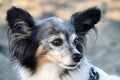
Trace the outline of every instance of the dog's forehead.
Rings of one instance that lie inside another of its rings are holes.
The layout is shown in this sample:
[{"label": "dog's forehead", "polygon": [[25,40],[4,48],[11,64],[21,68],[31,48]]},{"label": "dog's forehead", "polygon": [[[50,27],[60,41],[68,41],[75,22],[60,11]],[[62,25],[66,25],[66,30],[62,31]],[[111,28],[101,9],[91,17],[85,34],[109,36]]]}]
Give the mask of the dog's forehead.
[{"label": "dog's forehead", "polygon": [[70,23],[71,22],[57,17],[52,17],[42,20],[40,20],[37,24],[38,27],[39,25],[40,29],[46,30],[46,32],[48,31],[52,31],[55,30],[53,31],[63,32],[67,32],[68,35],[69,33],[69,35],[74,33],[74,28],[72,24]]}]

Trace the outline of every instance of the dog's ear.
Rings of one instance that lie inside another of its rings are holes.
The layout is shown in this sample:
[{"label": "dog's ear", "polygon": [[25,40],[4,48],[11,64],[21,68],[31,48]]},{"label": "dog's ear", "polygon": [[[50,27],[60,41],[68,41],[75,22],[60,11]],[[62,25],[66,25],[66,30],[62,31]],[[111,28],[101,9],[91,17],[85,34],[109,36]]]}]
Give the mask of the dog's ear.
[{"label": "dog's ear", "polygon": [[7,11],[7,20],[11,30],[12,30],[12,33],[16,33],[25,34],[31,33],[32,29],[35,27],[35,23],[31,15],[26,11],[20,8],[12,7]]},{"label": "dog's ear", "polygon": [[74,26],[75,30],[77,34],[79,33],[83,33],[83,34],[88,32],[91,28],[93,28],[96,23],[100,20],[101,14],[101,10],[99,8],[95,7],[91,8],[90,8],[82,12],[78,12],[72,15],[71,20],[71,22]]}]

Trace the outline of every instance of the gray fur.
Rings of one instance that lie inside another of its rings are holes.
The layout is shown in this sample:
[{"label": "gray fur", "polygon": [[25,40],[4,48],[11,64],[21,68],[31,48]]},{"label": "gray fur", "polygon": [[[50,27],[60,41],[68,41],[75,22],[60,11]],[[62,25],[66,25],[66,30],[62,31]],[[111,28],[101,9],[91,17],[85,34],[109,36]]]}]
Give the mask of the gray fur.
[{"label": "gray fur", "polygon": [[52,17],[44,20],[39,21],[36,25],[37,25],[38,28],[39,26],[39,30],[37,31],[39,31],[38,35],[40,35],[38,37],[40,41],[40,44],[46,46],[43,50],[45,50],[49,51],[51,49],[48,44],[49,44],[49,39],[51,36],[58,35],[60,33],[64,34],[65,38],[66,38],[66,42],[68,46],[67,46],[71,52],[72,53],[73,52],[72,49],[74,49],[74,46],[70,45],[72,42],[70,42],[69,37],[74,33],[75,35],[75,31],[73,26],[69,21],[56,17]]}]

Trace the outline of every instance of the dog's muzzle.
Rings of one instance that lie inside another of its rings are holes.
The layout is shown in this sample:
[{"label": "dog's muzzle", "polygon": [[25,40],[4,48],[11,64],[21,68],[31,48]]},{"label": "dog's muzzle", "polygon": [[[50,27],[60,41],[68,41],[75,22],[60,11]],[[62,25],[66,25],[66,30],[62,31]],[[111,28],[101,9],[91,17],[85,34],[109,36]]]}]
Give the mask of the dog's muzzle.
[{"label": "dog's muzzle", "polygon": [[74,53],[73,55],[72,53],[71,60],[72,58],[72,63],[68,64],[63,64],[65,63],[62,64],[58,64],[62,67],[68,69],[73,69],[77,68],[78,64],[79,66],[80,61],[83,57],[83,54],[78,53]]}]

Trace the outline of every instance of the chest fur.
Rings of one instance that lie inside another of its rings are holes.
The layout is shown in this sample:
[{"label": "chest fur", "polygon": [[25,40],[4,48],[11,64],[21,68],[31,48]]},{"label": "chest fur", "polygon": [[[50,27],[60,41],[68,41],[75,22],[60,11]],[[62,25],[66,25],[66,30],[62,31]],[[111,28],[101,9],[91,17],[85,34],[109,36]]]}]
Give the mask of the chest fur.
[{"label": "chest fur", "polygon": [[89,76],[88,72],[89,74],[89,68],[85,68],[88,66],[84,67],[77,66],[79,67],[74,70],[67,70],[67,72],[63,72],[65,71],[59,67],[58,67],[54,65],[47,65],[37,70],[35,74],[31,75],[29,74],[30,72],[24,68],[22,68],[20,72],[22,77],[22,80],[88,80]]}]

